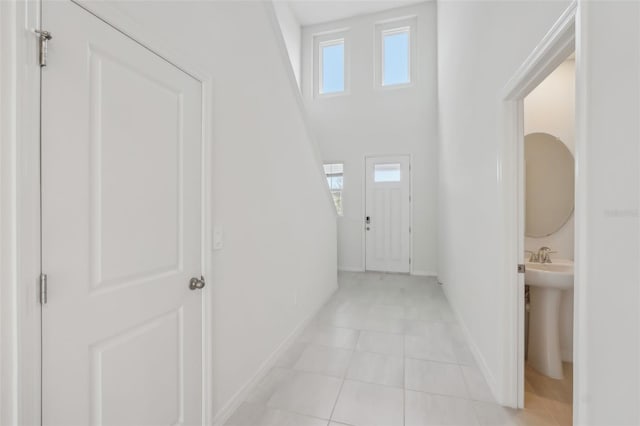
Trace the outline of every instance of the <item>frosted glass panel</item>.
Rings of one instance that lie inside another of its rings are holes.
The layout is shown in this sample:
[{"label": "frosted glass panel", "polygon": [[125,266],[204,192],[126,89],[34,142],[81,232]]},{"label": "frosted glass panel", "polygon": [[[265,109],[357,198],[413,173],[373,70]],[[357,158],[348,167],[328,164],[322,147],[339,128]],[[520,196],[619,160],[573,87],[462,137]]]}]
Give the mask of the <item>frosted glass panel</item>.
[{"label": "frosted glass panel", "polygon": [[394,164],[376,164],[374,167],[374,182],[399,182],[401,179],[401,166],[398,162]]}]

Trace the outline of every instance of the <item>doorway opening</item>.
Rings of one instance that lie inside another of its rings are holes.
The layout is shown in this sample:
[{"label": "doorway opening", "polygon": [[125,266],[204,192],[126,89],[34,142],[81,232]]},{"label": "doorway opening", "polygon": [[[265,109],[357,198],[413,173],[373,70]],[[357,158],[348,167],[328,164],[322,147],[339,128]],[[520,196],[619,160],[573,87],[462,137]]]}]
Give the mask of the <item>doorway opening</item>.
[{"label": "doorway opening", "polygon": [[534,404],[544,409],[561,425],[572,425],[573,368],[573,297],[575,174],[575,55],[571,56],[553,71],[524,99],[524,183],[524,202],[520,211],[524,212],[524,227],[521,231],[525,249],[525,314],[524,329],[525,343],[524,402],[525,408]]},{"label": "doorway opening", "polygon": [[407,273],[411,271],[411,163],[409,155],[398,155],[396,156],[371,156],[365,158],[365,269],[369,271]]},{"label": "doorway opening", "polygon": [[[507,84],[503,94],[505,136],[500,159],[503,186],[505,302],[506,335],[505,340],[505,389],[503,404],[522,409],[536,398],[531,381],[538,379],[538,393],[550,381],[565,377],[564,388],[568,390],[555,398],[566,403],[564,414],[556,413],[556,422],[571,423],[573,395],[577,394],[569,383],[573,368],[562,364],[562,358],[573,359],[574,365],[579,366],[579,353],[571,353],[567,348],[580,348],[578,322],[573,322],[573,332],[565,330],[561,339],[560,318],[571,324],[572,314],[566,303],[562,307],[562,299],[572,301],[575,312],[579,312],[578,300],[579,282],[573,279],[573,266],[579,266],[580,250],[584,241],[580,233],[580,207],[580,196],[573,198],[574,188],[582,188],[584,184],[576,173],[581,152],[580,133],[576,134],[573,129],[581,129],[580,110],[574,109],[581,92],[575,82],[580,69],[580,50],[576,43],[576,14],[579,6],[574,2],[568,7]],[[536,175],[533,161],[525,158],[530,154],[536,156],[536,148],[541,148],[538,157],[542,158],[542,175]],[[535,219],[547,219],[555,209],[558,217],[553,227],[550,220],[536,228]],[[544,195],[540,210],[528,199],[537,193]],[[551,177],[550,168],[559,172],[569,181],[559,184],[560,177]],[[525,280],[528,285],[530,315],[527,319]],[[533,181],[541,181],[543,189],[532,187]],[[566,209],[560,214],[560,201],[565,201]],[[549,86],[564,84],[563,91]],[[575,289],[573,297],[567,291],[572,285]],[[555,285],[557,292],[543,291]],[[565,109],[564,117],[556,109],[561,107]],[[566,159],[565,166],[560,165],[559,158]],[[557,198],[552,200],[551,194],[557,190]],[[570,191],[570,195],[560,192],[561,188]],[[563,355],[560,340],[565,341]],[[576,223],[574,236],[573,227],[574,214]],[[550,278],[562,281],[551,283]],[[557,96],[565,98],[561,103]]]}]

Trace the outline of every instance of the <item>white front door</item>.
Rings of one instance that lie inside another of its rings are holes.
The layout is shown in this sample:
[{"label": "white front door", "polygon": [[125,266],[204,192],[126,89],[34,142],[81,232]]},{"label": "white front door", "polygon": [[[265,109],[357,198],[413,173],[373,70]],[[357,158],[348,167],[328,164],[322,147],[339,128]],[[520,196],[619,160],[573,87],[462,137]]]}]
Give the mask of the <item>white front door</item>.
[{"label": "white front door", "polygon": [[202,144],[201,83],[72,2],[43,2],[42,26],[52,33],[47,67],[42,71],[42,271],[48,275],[48,301],[43,307],[43,425],[149,425],[202,424],[202,318],[203,290],[189,290],[189,278],[201,276],[201,152]]},{"label": "white front door", "polygon": [[365,170],[366,176],[366,201],[365,224],[366,246],[366,270],[406,273],[410,271],[410,202],[410,158],[406,156],[394,156],[392,157],[367,157]]}]

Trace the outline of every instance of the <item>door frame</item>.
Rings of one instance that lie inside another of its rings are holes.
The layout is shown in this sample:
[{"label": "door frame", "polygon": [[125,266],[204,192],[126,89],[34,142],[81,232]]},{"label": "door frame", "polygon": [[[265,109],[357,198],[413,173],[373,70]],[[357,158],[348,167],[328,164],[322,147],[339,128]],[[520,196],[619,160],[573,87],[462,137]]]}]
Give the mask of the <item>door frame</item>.
[{"label": "door frame", "polygon": [[585,357],[578,318],[584,314],[585,305],[581,300],[583,292],[581,284],[584,274],[582,258],[586,244],[586,237],[584,232],[586,187],[584,153],[584,107],[585,103],[583,86],[584,82],[583,55],[579,34],[584,30],[581,26],[580,15],[583,5],[574,0],[507,83],[502,92],[502,125],[503,137],[498,158],[503,220],[503,248],[501,269],[504,283],[504,354],[505,364],[502,403],[515,408],[524,408],[524,276],[517,273],[516,265],[524,261],[524,98],[567,58],[574,51],[576,55],[576,111],[575,124],[576,128],[575,155],[576,167],[574,216],[576,225],[575,240],[574,307],[574,372],[574,422],[580,424],[579,396],[580,374]]},{"label": "door frame", "polygon": [[[40,13],[43,0],[16,0],[12,2],[0,2],[0,172],[0,394],[0,424],[41,424],[41,315],[37,287],[41,270],[40,239],[40,68],[36,61],[37,57],[35,29],[40,29]],[[202,304],[203,379],[202,402],[204,424],[211,424],[213,419],[211,354],[212,350],[211,324],[212,316],[212,266],[210,249],[212,245],[212,168],[213,108],[214,78],[191,57],[166,46],[160,37],[146,29],[144,23],[133,20],[112,3],[69,0],[188,74],[202,84],[202,124],[201,137],[202,167],[201,257],[202,273],[211,283],[203,289]]]},{"label": "door frame", "polygon": [[[414,268],[413,245],[413,233],[414,235],[413,221],[413,155],[409,153],[399,154],[400,153],[380,154],[365,154],[362,161],[363,168],[362,179],[362,212],[361,219],[363,222],[366,215],[366,200],[367,185],[366,172],[367,161],[369,158],[392,157],[409,157],[409,193],[410,197],[409,220],[409,224],[411,231],[409,235],[409,254],[411,261],[409,270],[409,274],[413,275]],[[366,232],[363,225],[361,228],[361,250],[362,254],[361,258],[363,269],[362,267],[363,272],[367,272],[366,257]]]}]

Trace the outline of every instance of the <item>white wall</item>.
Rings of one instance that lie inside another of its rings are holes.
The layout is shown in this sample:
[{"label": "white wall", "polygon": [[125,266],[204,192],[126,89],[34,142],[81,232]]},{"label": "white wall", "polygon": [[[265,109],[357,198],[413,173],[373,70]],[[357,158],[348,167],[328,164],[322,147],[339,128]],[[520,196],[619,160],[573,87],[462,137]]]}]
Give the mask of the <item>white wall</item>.
[{"label": "white wall", "polygon": [[[364,155],[412,154],[413,229],[413,248],[412,265],[414,273],[434,275],[436,271],[436,198],[437,177],[436,132],[436,5],[434,1],[414,6],[303,28],[303,61],[302,86],[309,122],[316,136],[324,162],[345,162],[343,200],[344,216],[338,218],[339,251],[339,268],[347,270],[364,270],[363,238],[364,202]],[[417,54],[415,59],[416,83],[409,87],[381,89],[374,87],[374,29],[377,22],[406,16],[417,16]],[[344,28],[348,28],[347,42],[350,46],[347,60],[350,67],[350,85],[348,95],[313,97],[313,34]]]},{"label": "white wall", "polygon": [[606,425],[640,425],[640,304],[640,81],[640,3],[619,1],[581,3],[577,60],[578,132],[578,175],[584,177],[585,186],[578,188],[576,204],[576,226],[578,241],[576,252],[577,278],[582,287],[576,287],[576,325],[580,339],[575,349],[578,372],[578,390],[576,400],[582,403],[579,409],[583,424]]},{"label": "white wall", "polygon": [[506,83],[567,6],[567,2],[444,1],[438,3],[439,153],[438,248],[438,274],[450,303],[458,315],[471,340],[471,344],[490,385],[501,401],[507,392],[504,368],[508,363],[503,346],[506,336],[505,328],[506,308],[503,304],[502,261],[502,234],[500,189],[497,160],[501,141],[501,92]]},{"label": "white wall", "polygon": [[[640,423],[640,309],[640,174],[639,161],[640,119],[640,4],[636,2],[617,2],[579,1],[576,64],[578,188],[576,194],[576,333],[574,384],[575,424],[606,425],[631,425]],[[448,297],[469,333],[499,397],[504,396],[503,366],[509,361],[502,357],[504,310],[501,295],[504,287],[498,269],[501,264],[501,231],[497,157],[501,115],[500,106],[501,89],[566,6],[566,2],[442,2],[438,4],[439,97],[440,127],[439,273]]]},{"label": "white wall", "polygon": [[275,0],[273,5],[286,46],[288,55],[298,86],[300,86],[301,80],[301,26],[287,1],[281,0]]},{"label": "white wall", "polygon": [[[213,77],[213,223],[224,231],[224,249],[209,253],[213,272],[210,289],[213,305],[211,330],[212,340],[213,413],[220,420],[237,401],[237,397],[292,333],[337,289],[336,238],[335,210],[304,122],[296,88],[270,3],[234,2],[133,1],[110,4],[129,19],[115,22],[136,31],[140,28],[157,38],[158,44],[198,63],[204,71]],[[86,5],[101,10],[100,2],[87,1]]]},{"label": "white wall", "polygon": [[[539,132],[547,133],[557,137],[565,144],[571,153],[575,156],[575,60],[566,60],[524,99],[524,135]],[[574,259],[574,218],[573,213],[568,221],[556,232],[548,236],[539,238],[525,237],[525,249],[535,251],[544,246],[550,247],[555,253],[551,258]],[[574,294],[573,290],[563,291],[560,316],[560,348],[563,361],[573,361],[573,334]]]}]

